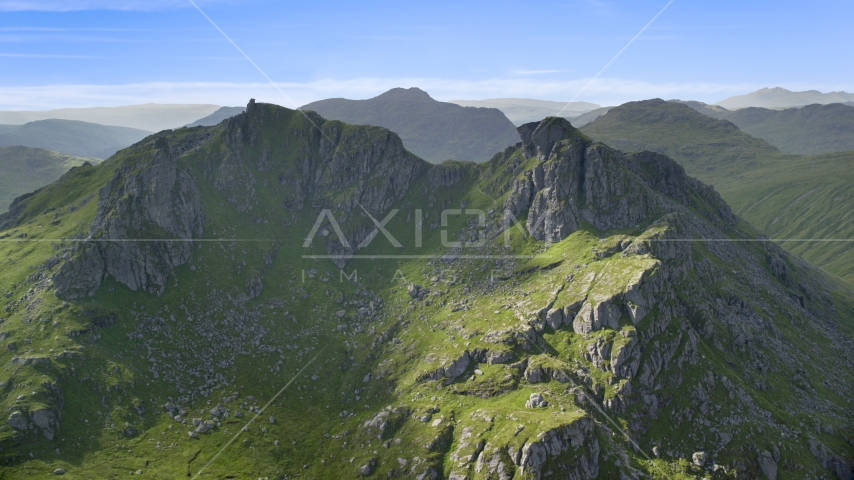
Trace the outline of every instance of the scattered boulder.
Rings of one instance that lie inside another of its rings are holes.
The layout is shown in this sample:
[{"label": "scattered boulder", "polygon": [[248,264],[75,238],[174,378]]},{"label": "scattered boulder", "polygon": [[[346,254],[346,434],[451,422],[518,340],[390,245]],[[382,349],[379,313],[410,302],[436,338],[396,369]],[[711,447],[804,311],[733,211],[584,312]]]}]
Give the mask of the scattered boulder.
[{"label": "scattered boulder", "polygon": [[541,393],[534,393],[530,395],[530,396],[525,405],[525,407],[530,409],[537,408],[543,408],[549,405]]},{"label": "scattered boulder", "polygon": [[701,451],[697,452],[695,452],[692,456],[692,461],[695,465],[699,467],[703,467],[705,464],[707,460],[707,456],[705,452]]},{"label": "scattered boulder", "polygon": [[373,471],[377,463],[376,458],[371,458],[368,462],[360,466],[358,470],[359,473],[364,476],[369,476]]},{"label": "scattered boulder", "polygon": [[777,480],[777,471],[778,467],[771,453],[767,451],[761,451],[758,460],[760,468],[765,476],[769,480]]},{"label": "scattered boulder", "polygon": [[418,300],[422,299],[430,293],[430,289],[423,287],[418,284],[410,284],[407,290],[407,292],[410,298]]}]

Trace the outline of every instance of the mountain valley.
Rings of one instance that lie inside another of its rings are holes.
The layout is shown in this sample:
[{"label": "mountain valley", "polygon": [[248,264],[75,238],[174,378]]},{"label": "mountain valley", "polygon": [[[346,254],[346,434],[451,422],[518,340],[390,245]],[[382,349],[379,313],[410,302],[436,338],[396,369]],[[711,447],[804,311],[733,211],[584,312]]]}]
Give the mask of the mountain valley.
[{"label": "mountain valley", "polygon": [[582,131],[593,138],[625,152],[656,151],[667,155],[681,163],[689,174],[713,185],[738,214],[767,236],[776,239],[788,250],[849,282],[854,281],[854,255],[847,240],[854,236],[854,189],[853,151],[813,156],[786,155],[767,142],[744,133],[733,123],[701,114],[683,103],[648,100],[628,103],[613,109],[596,121],[582,127]]},{"label": "mountain valley", "polygon": [[[406,139],[380,126],[354,125],[251,100],[245,111],[216,125],[161,131],[96,165],[82,164],[33,194],[18,198],[0,218],[0,401],[8,415],[0,427],[4,479],[61,473],[72,478],[111,478],[135,473],[143,478],[577,478],[851,478],[854,473],[854,293],[851,287],[769,241],[737,214],[755,215],[723,178],[757,173],[771,160],[790,159],[768,144],[680,104],[661,102],[720,136],[691,143],[682,138],[634,137],[631,130],[606,130],[625,114],[667,119],[667,111],[617,107],[581,131],[560,117],[524,124],[486,162],[430,162],[405,148]],[[714,188],[687,175],[722,180]]]}]

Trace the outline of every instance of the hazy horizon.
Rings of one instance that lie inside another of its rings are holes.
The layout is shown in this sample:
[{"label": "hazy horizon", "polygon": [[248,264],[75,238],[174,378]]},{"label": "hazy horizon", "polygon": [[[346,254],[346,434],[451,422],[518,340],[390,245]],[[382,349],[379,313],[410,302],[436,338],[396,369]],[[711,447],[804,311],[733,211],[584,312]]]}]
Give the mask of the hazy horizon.
[{"label": "hazy horizon", "polygon": [[[853,38],[844,20],[854,14],[854,6],[840,2],[825,2],[819,8],[757,2],[746,5],[730,1],[702,7],[678,2],[640,5],[628,2],[574,1],[562,4],[534,3],[523,7],[510,3],[352,6],[338,1],[288,6],[261,0],[200,1],[199,6],[279,87],[279,92],[187,1],[138,1],[0,1],[0,58],[4,66],[0,75],[0,110],[45,110],[62,108],[163,103],[242,105],[251,98],[292,108],[326,98],[367,99],[394,87],[420,87],[441,101],[515,97],[568,102],[573,100],[609,105],[650,98],[697,100],[710,103],[777,85],[790,90],[854,91],[852,65],[839,61]],[[515,25],[532,25],[529,29],[501,28],[510,17]],[[808,36],[791,36],[793,29],[813,32]]]}]

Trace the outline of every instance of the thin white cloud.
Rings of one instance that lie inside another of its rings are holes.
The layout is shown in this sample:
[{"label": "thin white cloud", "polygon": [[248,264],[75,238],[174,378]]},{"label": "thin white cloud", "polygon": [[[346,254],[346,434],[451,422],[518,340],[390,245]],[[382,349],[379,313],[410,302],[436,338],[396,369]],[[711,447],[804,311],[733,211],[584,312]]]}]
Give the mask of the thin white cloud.
[{"label": "thin white cloud", "polygon": [[[0,11],[29,11],[62,12],[89,10],[112,10],[135,11],[153,11],[176,8],[185,8],[191,6],[184,0],[0,0]],[[241,3],[236,0],[210,0],[206,1],[199,1],[200,4],[221,3]]]},{"label": "thin white cloud", "polygon": [[520,69],[510,71],[511,74],[516,75],[537,75],[544,74],[557,73],[564,72],[564,70],[536,70]]},{"label": "thin white cloud", "polygon": [[80,55],[47,54],[13,53],[0,53],[0,57],[9,58],[23,58],[46,59],[105,59],[110,57]]},{"label": "thin white cloud", "polygon": [[[317,100],[334,97],[358,99],[371,98],[393,87],[419,87],[438,100],[514,97],[535,98],[562,101],[573,97],[590,80],[585,78],[568,81],[539,80],[525,77],[478,80],[456,80],[432,78],[359,78],[343,80],[325,79],[302,83],[290,82],[277,84],[295,103],[290,102],[269,83],[162,82],[119,85],[0,86],[0,110],[40,110],[69,107],[110,106],[147,103],[205,103],[223,105],[244,105],[251,98],[292,108]],[[693,99],[712,103],[729,96],[751,92],[766,85],[759,84],[681,83],[674,82],[658,83],[611,78],[600,78],[587,88],[581,100],[589,101],[604,105],[614,105],[628,101],[652,98],[671,98]],[[809,87],[826,90],[815,84]]]}]

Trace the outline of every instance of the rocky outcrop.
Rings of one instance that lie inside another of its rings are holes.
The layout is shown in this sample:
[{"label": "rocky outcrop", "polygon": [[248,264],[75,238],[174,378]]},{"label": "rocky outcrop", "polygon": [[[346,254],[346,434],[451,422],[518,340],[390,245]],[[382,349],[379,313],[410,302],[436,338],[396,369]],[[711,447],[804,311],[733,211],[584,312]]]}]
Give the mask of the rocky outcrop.
[{"label": "rocky outcrop", "polygon": [[22,412],[18,411],[13,411],[10,415],[7,420],[7,424],[11,427],[17,430],[25,430],[29,428],[29,423],[26,417]]},{"label": "rocky outcrop", "polygon": [[646,152],[626,156],[601,144],[595,144],[575,129],[564,119],[550,117],[541,122],[523,125],[518,129],[522,138],[521,153],[526,158],[536,157],[538,164],[513,180],[509,186],[510,192],[504,203],[504,210],[516,217],[527,213],[527,229],[535,239],[551,242],[560,241],[576,230],[582,220],[601,230],[633,227],[673,208],[667,201],[662,201],[662,195],[684,206],[696,206],[694,196],[704,199],[703,208],[715,210],[707,216],[734,226],[735,217],[713,189],[689,177],[680,165],[663,155]]},{"label": "rocky outcrop", "polygon": [[29,412],[29,415],[20,411],[13,411],[7,419],[7,424],[14,429],[22,432],[33,429],[41,433],[47,440],[53,440],[56,433],[59,428],[58,416],[55,410],[47,408],[42,408]]},{"label": "rocky outcrop", "polygon": [[777,475],[778,467],[771,453],[767,451],[761,451],[759,455],[758,461],[760,468],[762,472],[768,480],[777,480]]},{"label": "rocky outcrop", "polygon": [[132,290],[144,290],[161,295],[165,289],[167,280],[174,268],[189,261],[192,250],[192,239],[201,235],[203,227],[203,213],[196,182],[189,173],[179,167],[165,135],[152,140],[151,148],[124,162],[100,191],[97,212],[91,225],[87,241],[74,251],[53,276],[56,295],[61,298],[71,299],[94,294],[104,275],[110,275]]},{"label": "rocky outcrop", "polygon": [[43,436],[49,440],[53,440],[54,437],[59,427],[59,424],[56,413],[51,409],[41,409],[31,412],[30,416],[33,423],[37,428],[41,429]]},{"label": "rocky outcrop", "polygon": [[854,465],[837,454],[812,437],[809,441],[810,451],[822,467],[834,473],[839,480],[854,480]]},{"label": "rocky outcrop", "polygon": [[459,358],[451,360],[445,361],[443,365],[434,370],[423,374],[419,376],[419,381],[426,381],[444,379],[448,381],[452,381],[464,372],[468,368],[471,363],[472,359],[469,351],[464,351]]},{"label": "rocky outcrop", "polygon": [[538,393],[532,393],[529,397],[525,404],[525,408],[531,409],[538,408],[544,408],[548,406],[548,403],[545,399],[542,394]]},{"label": "rocky outcrop", "polygon": [[581,480],[597,478],[599,471],[599,444],[594,434],[595,423],[587,418],[582,418],[571,423],[560,426],[539,434],[536,441],[524,445],[518,453],[516,464],[520,467],[524,477],[539,480],[543,474],[542,469],[548,459],[557,457],[571,449],[575,452],[575,462],[566,465],[568,471],[561,474],[563,478],[568,478]]}]

